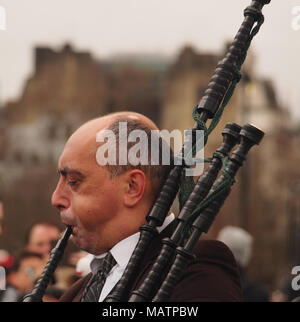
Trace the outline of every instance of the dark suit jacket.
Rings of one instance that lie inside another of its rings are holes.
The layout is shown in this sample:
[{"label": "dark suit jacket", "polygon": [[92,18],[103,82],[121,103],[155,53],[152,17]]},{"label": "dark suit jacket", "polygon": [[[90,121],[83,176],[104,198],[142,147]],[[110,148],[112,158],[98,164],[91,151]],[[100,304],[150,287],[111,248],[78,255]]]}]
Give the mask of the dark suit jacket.
[{"label": "dark suit jacket", "polygon": [[[242,296],[240,278],[237,266],[233,256],[231,252],[227,246],[221,242],[212,240],[200,240],[195,247],[193,251],[196,257],[186,268],[183,273],[169,300],[171,302],[219,301],[242,301]],[[174,227],[175,223],[173,222],[157,237],[150,243],[149,250],[143,260],[140,271],[131,287],[131,291],[135,290],[142,282],[146,277],[159,253],[161,246],[161,240],[170,235]],[[92,274],[91,273],[86,276],[75,283],[64,293],[60,299],[61,302],[79,302],[82,296],[84,290]]]}]

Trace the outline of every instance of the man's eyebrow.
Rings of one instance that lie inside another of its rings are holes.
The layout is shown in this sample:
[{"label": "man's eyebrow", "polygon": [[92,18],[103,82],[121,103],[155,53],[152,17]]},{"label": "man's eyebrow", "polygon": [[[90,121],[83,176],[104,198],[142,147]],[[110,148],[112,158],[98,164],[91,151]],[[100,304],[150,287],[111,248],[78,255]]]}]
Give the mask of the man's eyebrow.
[{"label": "man's eyebrow", "polygon": [[83,179],[84,177],[85,179],[85,175],[81,172],[80,171],[75,169],[71,169],[67,167],[63,167],[65,168],[58,169],[58,173],[64,177],[66,177],[68,175],[75,175]]}]

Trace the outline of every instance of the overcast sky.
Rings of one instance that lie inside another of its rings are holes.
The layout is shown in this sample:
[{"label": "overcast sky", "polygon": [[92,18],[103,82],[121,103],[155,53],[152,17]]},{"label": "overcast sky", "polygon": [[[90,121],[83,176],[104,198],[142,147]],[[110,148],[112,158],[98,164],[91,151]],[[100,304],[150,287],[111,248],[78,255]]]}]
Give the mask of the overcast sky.
[{"label": "overcast sky", "polygon": [[[200,51],[220,51],[223,47],[224,41],[233,39],[243,19],[243,9],[250,4],[249,0],[132,0],[0,0],[0,5],[6,10],[6,31],[0,31],[0,102],[5,102],[9,99],[16,99],[20,94],[25,80],[33,71],[33,48],[37,45],[46,45],[58,48],[66,41],[70,42],[79,50],[87,50],[100,59],[118,53],[146,52],[173,55],[185,44],[192,44]],[[251,45],[256,57],[256,70],[259,75],[273,79],[281,102],[291,107],[293,114],[300,120],[300,0],[272,0],[270,4],[264,7],[265,23]]]}]

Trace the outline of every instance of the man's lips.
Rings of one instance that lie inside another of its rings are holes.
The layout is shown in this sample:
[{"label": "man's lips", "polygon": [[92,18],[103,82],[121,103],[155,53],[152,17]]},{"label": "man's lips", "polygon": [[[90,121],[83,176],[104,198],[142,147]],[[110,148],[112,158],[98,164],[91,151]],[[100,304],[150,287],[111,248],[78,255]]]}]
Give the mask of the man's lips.
[{"label": "man's lips", "polygon": [[78,228],[74,225],[68,223],[64,221],[63,220],[63,224],[67,226],[70,226],[72,230],[72,234],[74,234],[74,229],[78,230]]},{"label": "man's lips", "polygon": [[76,226],[71,226],[72,228],[72,234],[75,235],[76,235],[78,231],[78,227]]}]

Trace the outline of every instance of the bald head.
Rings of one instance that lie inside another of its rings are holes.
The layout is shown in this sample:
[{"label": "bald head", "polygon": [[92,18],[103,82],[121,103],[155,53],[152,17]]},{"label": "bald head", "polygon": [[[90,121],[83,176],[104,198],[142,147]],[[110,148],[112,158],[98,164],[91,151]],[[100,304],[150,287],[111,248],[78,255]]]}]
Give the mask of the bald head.
[{"label": "bald head", "polygon": [[112,113],[105,116],[94,119],[89,121],[78,128],[68,140],[67,144],[74,141],[78,141],[76,139],[85,140],[85,144],[89,140],[95,144],[95,138],[98,132],[109,127],[113,123],[121,120],[123,121],[134,122],[142,124],[147,127],[151,130],[158,130],[158,128],[152,120],[141,114],[133,112],[119,112],[115,113]]},{"label": "bald head", "polygon": [[112,113],[99,118],[93,119],[87,122],[80,127],[73,133],[69,139],[66,144],[65,149],[72,148],[76,147],[77,150],[83,149],[85,154],[85,155],[92,156],[89,154],[94,154],[99,145],[96,141],[96,137],[99,132],[103,130],[108,129],[114,124],[119,122],[123,122],[134,123],[139,124],[146,128],[150,130],[158,130],[158,128],[152,120],[141,114],[133,112],[118,112],[116,113]]},{"label": "bald head", "polygon": [[[100,144],[96,140],[97,134],[104,130],[109,130],[113,132],[117,141],[116,152],[117,156],[119,155],[119,146],[118,144],[120,139],[119,124],[125,122],[127,126],[128,136],[132,131],[139,130],[147,134],[148,147],[143,147],[144,149],[148,148],[149,165],[145,166],[141,165],[131,165],[128,160],[127,165],[120,165],[117,158],[117,165],[108,165],[105,167],[108,171],[111,177],[116,177],[131,169],[140,169],[151,179],[153,188],[157,192],[153,193],[156,195],[170,170],[170,166],[161,165],[161,161],[158,165],[150,165],[151,161],[151,131],[158,131],[159,129],[153,121],[141,114],[133,112],[117,112],[91,120],[84,124],[75,131],[68,141],[65,148],[65,153],[69,149],[74,150],[75,147],[80,156],[81,160],[88,158],[93,160],[93,163],[96,163],[96,152]],[[137,142],[127,142],[127,152]],[[162,150],[162,139],[159,137],[159,149]]]}]

